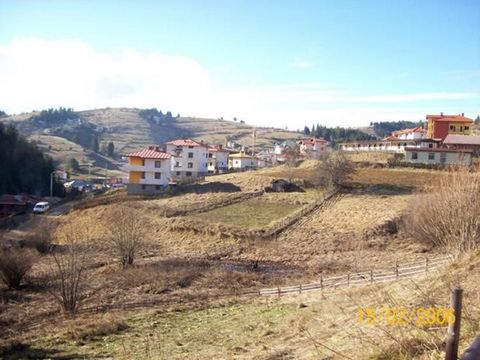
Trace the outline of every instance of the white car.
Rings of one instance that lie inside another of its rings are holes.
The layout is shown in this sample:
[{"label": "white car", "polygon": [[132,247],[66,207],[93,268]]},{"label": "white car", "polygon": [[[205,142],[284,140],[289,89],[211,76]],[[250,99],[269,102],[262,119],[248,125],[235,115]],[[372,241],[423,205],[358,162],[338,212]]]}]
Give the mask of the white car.
[{"label": "white car", "polygon": [[39,214],[47,212],[50,208],[50,204],[47,202],[40,202],[36,203],[33,209],[33,213],[35,214]]}]

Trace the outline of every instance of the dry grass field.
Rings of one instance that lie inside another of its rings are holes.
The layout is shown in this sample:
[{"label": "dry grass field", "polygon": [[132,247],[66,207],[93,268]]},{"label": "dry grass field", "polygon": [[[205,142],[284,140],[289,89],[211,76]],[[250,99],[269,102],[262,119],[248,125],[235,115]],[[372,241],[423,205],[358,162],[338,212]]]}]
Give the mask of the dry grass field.
[{"label": "dry grass field", "polygon": [[[97,206],[54,218],[58,223],[90,230],[92,242],[89,250],[88,295],[78,316],[73,319],[63,316],[48,291],[40,286],[45,278],[45,270],[52,266],[52,258],[44,255],[33,269],[22,290],[10,291],[0,284],[0,348],[7,349],[2,356],[32,358],[69,356],[73,358],[105,357],[119,359],[178,359],[185,358],[294,359],[342,358],[329,348],[353,359],[428,359],[440,354],[444,329],[434,330],[412,327],[407,329],[359,324],[355,310],[360,306],[422,306],[448,303],[448,288],[460,280],[467,290],[466,297],[469,318],[465,323],[463,347],[478,329],[479,312],[473,301],[480,295],[473,284],[478,283],[479,256],[430,278],[371,287],[346,289],[281,298],[262,298],[239,295],[262,288],[317,281],[321,274],[342,274],[363,269],[392,267],[396,261],[403,263],[433,255],[431,250],[408,236],[401,226],[393,232],[386,224],[393,219],[395,224],[417,193],[427,188],[443,172],[408,169],[381,169],[359,168],[345,189],[275,239],[243,239],[211,233],[204,234],[186,229],[180,232],[170,229],[176,218],[164,217],[163,209],[206,209],[239,195],[237,203],[183,217],[244,227],[266,226],[269,222],[313,201],[324,193],[326,189],[311,189],[298,193],[269,193],[243,201],[240,196],[261,189],[275,178],[283,177],[287,168],[280,167],[256,171],[210,177],[186,193],[172,197],[143,200],[116,195],[142,218],[147,229],[133,268],[121,270],[115,250],[104,241],[108,215],[115,204]],[[294,178],[300,181],[310,180],[317,170],[315,162],[305,162],[295,171]],[[212,186],[231,191],[210,192]]]}]

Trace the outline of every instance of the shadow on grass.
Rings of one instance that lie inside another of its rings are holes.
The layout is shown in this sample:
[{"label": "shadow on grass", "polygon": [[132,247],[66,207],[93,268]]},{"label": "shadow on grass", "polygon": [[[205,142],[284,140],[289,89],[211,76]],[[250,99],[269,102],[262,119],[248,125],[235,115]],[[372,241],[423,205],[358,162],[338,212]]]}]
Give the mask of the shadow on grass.
[{"label": "shadow on grass", "polygon": [[[4,347],[0,347],[0,358],[7,360],[28,359],[46,359],[63,360],[84,359],[85,355],[78,354],[74,353],[66,354],[59,350],[55,349],[47,349],[36,347],[26,344],[19,342],[14,343]],[[112,358],[106,355],[100,354],[95,354],[95,358]]]},{"label": "shadow on grass", "polygon": [[390,196],[399,195],[407,195],[412,194],[416,191],[415,187],[411,186],[403,186],[388,184],[376,184],[368,185],[356,183],[352,183],[343,187],[346,192],[362,195],[379,195],[377,196],[386,195]]},{"label": "shadow on grass", "polygon": [[196,184],[182,185],[177,188],[177,193],[195,193],[199,194],[210,193],[229,193],[240,192],[241,188],[231,183],[221,182],[210,182],[203,184]]}]

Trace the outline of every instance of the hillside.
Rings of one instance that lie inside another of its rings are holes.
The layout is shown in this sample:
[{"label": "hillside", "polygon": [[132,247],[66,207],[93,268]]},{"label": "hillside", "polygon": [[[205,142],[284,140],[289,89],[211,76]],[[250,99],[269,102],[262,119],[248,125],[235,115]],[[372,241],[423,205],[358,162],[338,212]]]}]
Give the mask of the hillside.
[{"label": "hillside", "polygon": [[[80,164],[93,163],[92,172],[101,174],[107,162],[109,169],[119,169],[118,163],[113,159],[98,158],[98,154],[89,150],[93,136],[97,138],[101,146],[110,142],[114,143],[116,156],[120,155],[153,143],[161,144],[174,139],[187,137],[208,142],[225,144],[227,137],[242,145],[252,145],[252,138],[253,126],[238,122],[225,120],[188,117],[178,117],[147,119],[141,116],[141,109],[123,108],[108,108],[74,112],[72,118],[68,118],[61,122],[46,122],[35,118],[39,112],[9,116],[1,119],[2,122],[14,123],[21,133],[33,140],[38,141],[40,146],[47,150],[59,166],[63,166],[67,157],[75,157]],[[300,137],[299,133],[279,129],[258,127],[257,132],[257,144],[259,148],[272,146],[277,142]]]}]

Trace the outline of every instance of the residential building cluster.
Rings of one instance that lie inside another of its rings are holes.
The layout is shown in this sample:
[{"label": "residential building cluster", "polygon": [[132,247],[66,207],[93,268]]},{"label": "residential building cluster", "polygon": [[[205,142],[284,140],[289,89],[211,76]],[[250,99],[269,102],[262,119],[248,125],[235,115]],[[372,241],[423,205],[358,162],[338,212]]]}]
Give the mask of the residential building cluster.
[{"label": "residential building cluster", "polygon": [[344,151],[372,151],[395,152],[405,154],[405,160],[410,163],[416,163],[438,165],[470,165],[472,161],[472,154],[480,154],[480,136],[474,135],[472,129],[474,121],[463,114],[455,115],[446,115],[442,113],[438,115],[426,115],[426,123],[425,127],[419,127],[395,131],[389,136],[381,140],[369,141],[358,141],[339,143],[339,150]]},{"label": "residential building cluster", "polygon": [[147,148],[127,154],[128,161],[127,170],[129,174],[127,190],[132,194],[152,194],[164,192],[170,183],[184,182],[191,182],[202,178],[208,175],[220,174],[230,171],[239,171],[250,170],[265,167],[284,162],[291,148],[298,152],[298,158],[313,158],[317,159],[324,153],[328,152],[328,143],[325,139],[306,138],[280,144],[276,144],[275,149],[268,149],[257,152],[251,150],[246,146],[231,148],[232,142],[227,143],[227,148],[220,144],[214,145],[190,139],[179,139],[167,142],[163,148],[158,145],[152,145]]}]

